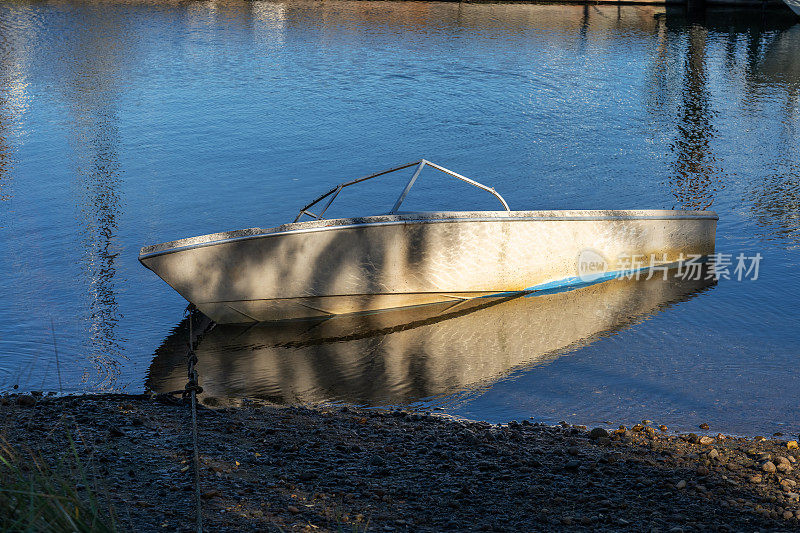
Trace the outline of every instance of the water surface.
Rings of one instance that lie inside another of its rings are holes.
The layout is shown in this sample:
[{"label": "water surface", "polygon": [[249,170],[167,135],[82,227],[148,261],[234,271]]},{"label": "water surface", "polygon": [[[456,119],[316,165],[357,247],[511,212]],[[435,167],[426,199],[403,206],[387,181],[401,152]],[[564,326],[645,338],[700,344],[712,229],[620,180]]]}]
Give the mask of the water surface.
[{"label": "water surface", "polygon": [[[387,323],[341,324],[332,330],[272,331],[267,327],[242,332],[223,327],[203,339],[208,387],[220,395],[258,395],[282,401],[349,401],[366,405],[439,406],[458,415],[495,421],[526,418],[591,422],[651,418],[685,429],[707,420],[714,429],[743,432],[797,432],[800,338],[798,261],[800,253],[800,29],[787,11],[714,11],[694,20],[664,7],[363,2],[219,2],[151,3],[14,2],[0,7],[0,390],[133,391],[170,386],[180,352],[184,300],[136,261],[139,246],[228,229],[274,226],[293,219],[300,206],[339,181],[424,157],[495,187],[514,209],[712,208],[720,214],[716,247],[721,253],[762,255],[758,280],[723,280],[703,287],[648,283],[506,302],[460,314],[439,310],[424,317],[395,316]],[[494,209],[494,198],[425,173],[403,207],[409,209]],[[330,216],[385,212],[398,194],[401,177],[343,192]]]}]

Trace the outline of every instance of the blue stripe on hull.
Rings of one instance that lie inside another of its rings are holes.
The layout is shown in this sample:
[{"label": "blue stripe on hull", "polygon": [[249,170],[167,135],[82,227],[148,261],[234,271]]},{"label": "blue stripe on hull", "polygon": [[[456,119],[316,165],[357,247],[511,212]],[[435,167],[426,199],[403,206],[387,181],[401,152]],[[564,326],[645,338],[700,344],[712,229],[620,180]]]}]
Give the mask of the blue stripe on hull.
[{"label": "blue stripe on hull", "polygon": [[[479,297],[486,298],[504,297],[523,294],[526,297],[533,297],[564,292],[620,278],[634,276],[639,273],[647,271],[654,267],[648,266],[636,269],[622,270],[606,272],[594,279],[588,280],[575,276],[535,285],[519,291],[510,291],[497,293]],[[682,262],[675,262],[663,265],[658,265],[658,269],[673,269],[679,267]],[[704,264],[709,260],[706,256],[695,260],[695,264]]]}]

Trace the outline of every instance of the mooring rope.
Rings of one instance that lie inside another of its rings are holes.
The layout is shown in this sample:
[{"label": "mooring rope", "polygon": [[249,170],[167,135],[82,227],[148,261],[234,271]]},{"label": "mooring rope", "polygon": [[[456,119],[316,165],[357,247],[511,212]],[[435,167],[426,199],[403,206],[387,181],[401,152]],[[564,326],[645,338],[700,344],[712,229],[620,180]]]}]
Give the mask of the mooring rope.
[{"label": "mooring rope", "polygon": [[191,402],[192,430],[192,437],[194,461],[194,473],[196,508],[196,529],[197,533],[202,533],[203,529],[202,524],[202,514],[200,484],[200,467],[198,441],[196,395],[203,392],[203,390],[198,381],[198,375],[195,366],[198,361],[194,348],[193,331],[192,321],[195,308],[193,304],[190,304],[185,311],[188,315],[189,331],[187,364],[188,370],[188,381],[183,392],[183,399],[190,398]]}]

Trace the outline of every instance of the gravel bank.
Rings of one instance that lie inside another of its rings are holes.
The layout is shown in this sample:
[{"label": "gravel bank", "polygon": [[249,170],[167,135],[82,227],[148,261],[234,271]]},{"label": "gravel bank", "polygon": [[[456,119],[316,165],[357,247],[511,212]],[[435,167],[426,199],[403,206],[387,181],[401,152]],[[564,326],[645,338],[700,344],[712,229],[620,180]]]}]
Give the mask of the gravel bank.
[{"label": "gravel bank", "polygon": [[[246,400],[240,407],[199,410],[201,475],[205,524],[210,531],[537,531],[549,530],[688,531],[794,530],[800,526],[797,443],[773,439],[669,434],[651,423],[627,429],[590,431],[581,426],[551,426],[513,422],[504,426],[403,412],[361,411],[345,408],[286,408]],[[11,395],[0,398],[1,435],[17,450],[30,450],[54,464],[68,450],[67,437],[71,434],[84,463],[98,476],[124,528],[139,531],[189,531],[194,519],[188,408],[161,398],[113,395],[49,398]]]}]

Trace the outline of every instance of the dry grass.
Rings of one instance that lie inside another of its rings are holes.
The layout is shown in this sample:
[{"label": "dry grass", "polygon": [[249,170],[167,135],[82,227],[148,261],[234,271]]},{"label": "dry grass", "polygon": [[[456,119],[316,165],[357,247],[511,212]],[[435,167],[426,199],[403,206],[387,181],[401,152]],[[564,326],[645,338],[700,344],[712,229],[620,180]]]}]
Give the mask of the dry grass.
[{"label": "dry grass", "polygon": [[111,508],[102,506],[97,497],[98,489],[95,477],[89,475],[79,459],[74,443],[69,438],[70,446],[57,465],[50,466],[32,452],[20,454],[5,442],[0,443],[0,531],[9,532],[113,532],[118,531]]}]

